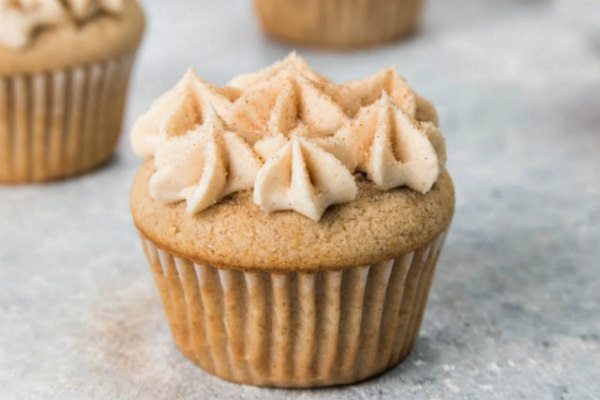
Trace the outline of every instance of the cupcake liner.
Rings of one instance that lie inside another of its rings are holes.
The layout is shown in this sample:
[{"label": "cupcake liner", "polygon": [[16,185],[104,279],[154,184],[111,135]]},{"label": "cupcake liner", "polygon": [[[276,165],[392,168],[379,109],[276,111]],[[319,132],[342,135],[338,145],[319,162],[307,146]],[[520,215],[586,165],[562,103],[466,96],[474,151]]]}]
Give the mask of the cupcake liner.
[{"label": "cupcake liner", "polygon": [[128,84],[134,53],[104,61],[34,74],[0,76],[0,182],[9,183],[39,182],[77,174],[90,169],[109,159],[113,152],[120,134]]},{"label": "cupcake liner", "polygon": [[406,35],[415,30],[422,10],[423,0],[396,0],[384,1],[362,0],[305,0],[300,2],[289,0],[255,0],[257,12],[265,31],[274,36],[287,40],[308,44],[330,46],[356,46],[372,44],[386,41]]},{"label": "cupcake liner", "polygon": [[338,271],[292,272],[285,274],[224,269],[196,263],[169,253],[142,235],[143,246],[159,291],[175,343],[186,356],[208,372],[230,381],[261,386],[292,387],[316,387],[356,382],[385,371],[398,363],[409,354],[420,327],[436,264],[445,236],[445,232],[415,251],[398,258],[366,266],[353,267]]}]

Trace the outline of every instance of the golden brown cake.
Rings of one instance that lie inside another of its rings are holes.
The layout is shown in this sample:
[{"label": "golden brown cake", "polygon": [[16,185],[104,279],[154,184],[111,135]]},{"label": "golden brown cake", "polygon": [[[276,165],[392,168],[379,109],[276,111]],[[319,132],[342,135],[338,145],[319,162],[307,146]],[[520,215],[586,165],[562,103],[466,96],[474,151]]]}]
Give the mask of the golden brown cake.
[{"label": "golden brown cake", "polygon": [[0,0],[0,117],[0,183],[19,183],[44,181],[79,174],[107,161],[113,153],[121,128],[131,66],[144,30],[144,19],[142,11],[136,0]]},{"label": "golden brown cake", "polygon": [[176,346],[189,358],[209,372],[231,381],[261,386],[310,387],[350,383],[365,379],[398,364],[410,351],[418,333],[438,256],[454,211],[454,186],[444,167],[445,151],[433,105],[412,91],[392,68],[358,81],[336,85],[310,68],[295,54],[256,74],[239,76],[224,87],[212,86],[189,71],[175,87],[153,103],[149,111],[138,119],[131,134],[134,151],[146,160],[136,175],[131,192],[131,210],[160,293]]},{"label": "golden brown cake", "polygon": [[347,47],[371,45],[403,37],[413,32],[417,28],[424,0],[255,0],[258,17],[265,31],[274,37],[302,44],[330,47]]}]

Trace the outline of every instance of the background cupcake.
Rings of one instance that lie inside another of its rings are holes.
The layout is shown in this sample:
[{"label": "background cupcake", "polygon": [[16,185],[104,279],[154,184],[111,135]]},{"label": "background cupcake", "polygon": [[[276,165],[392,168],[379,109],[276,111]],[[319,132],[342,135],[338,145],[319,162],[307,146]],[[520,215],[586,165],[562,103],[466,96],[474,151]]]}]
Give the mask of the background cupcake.
[{"label": "background cupcake", "polygon": [[295,54],[258,73],[237,77],[224,89],[206,83],[190,70],[176,87],[158,99],[134,126],[132,137],[134,151],[146,160],[132,184],[131,207],[177,346],[189,358],[213,374],[232,381],[262,386],[311,387],[356,382],[388,369],[408,355],[418,333],[437,259],[454,211],[454,186],[444,168],[444,142],[433,120],[436,114],[431,105],[417,96],[391,68],[362,80],[337,85],[312,70]]},{"label": "background cupcake", "polygon": [[144,22],[142,11],[136,0],[0,0],[0,133],[0,182],[11,183],[43,181],[77,174],[90,169],[109,159],[114,150],[121,128],[130,72],[135,54],[142,37]]},{"label": "background cupcake", "polygon": [[361,46],[379,43],[402,37],[411,33],[416,29],[424,0],[255,0],[256,8],[260,20],[266,32],[275,37],[291,41],[310,45],[340,47]]}]

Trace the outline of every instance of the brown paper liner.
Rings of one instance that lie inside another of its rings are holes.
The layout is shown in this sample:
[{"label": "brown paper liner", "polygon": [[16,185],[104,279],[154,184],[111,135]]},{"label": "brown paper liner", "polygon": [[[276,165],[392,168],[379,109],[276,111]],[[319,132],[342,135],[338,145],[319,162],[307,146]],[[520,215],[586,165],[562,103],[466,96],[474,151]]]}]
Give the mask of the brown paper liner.
[{"label": "brown paper liner", "polygon": [[39,182],[78,174],[88,170],[108,160],[114,151],[121,129],[129,78],[134,54],[129,54],[106,61],[36,74],[0,76],[0,183],[16,183]]},{"label": "brown paper liner", "polygon": [[411,34],[417,27],[423,4],[423,0],[307,0],[300,1],[290,0],[255,0],[256,7],[259,18],[266,32],[276,37],[286,40],[311,45],[336,47],[361,46],[383,42]]},{"label": "brown paper liner", "polygon": [[175,343],[186,356],[210,373],[230,381],[259,386],[294,387],[314,387],[350,383],[362,380],[393,367],[408,355],[419,331],[437,260],[445,237],[443,232],[431,242],[413,252],[389,261],[337,271],[281,274],[220,269],[207,265],[200,265],[162,250],[150,240],[142,236],[143,245],[159,291]]}]

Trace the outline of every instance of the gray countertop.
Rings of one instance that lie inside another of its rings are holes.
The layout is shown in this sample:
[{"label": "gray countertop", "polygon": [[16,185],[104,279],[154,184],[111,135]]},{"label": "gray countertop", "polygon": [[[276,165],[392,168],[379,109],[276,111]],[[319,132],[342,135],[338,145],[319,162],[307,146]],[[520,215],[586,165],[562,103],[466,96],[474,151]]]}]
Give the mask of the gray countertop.
[{"label": "gray countertop", "polygon": [[[318,69],[337,80],[361,77],[394,63],[412,86],[437,104],[448,146],[449,166],[457,187],[457,212],[439,267],[419,340],[409,360],[385,375],[358,385],[314,391],[267,390],[230,384],[208,375],[188,362],[173,346],[165,318],[128,211],[128,188],[138,163],[124,137],[114,161],[105,168],[77,179],[44,185],[0,188],[0,399],[47,398],[76,399],[87,398],[156,399],[193,398],[279,399],[287,396],[305,399],[483,399],[600,399],[600,3],[596,0],[486,0],[430,0],[422,32],[407,42],[355,52],[330,52],[300,49],[300,54]],[[150,25],[132,86],[127,128],[158,94],[172,86],[188,65],[196,65],[199,75],[222,85],[234,74],[251,71],[285,56],[292,48],[265,39],[255,24],[249,1],[145,0]]]}]

